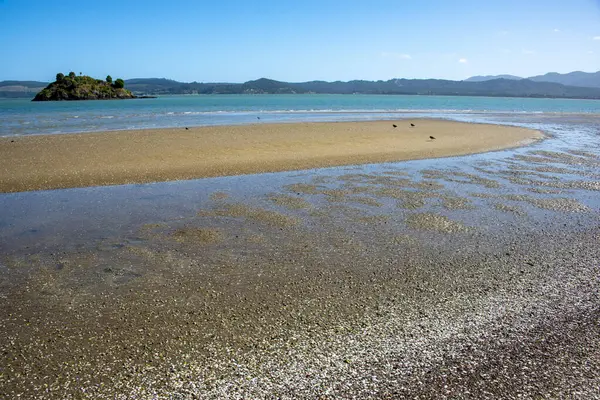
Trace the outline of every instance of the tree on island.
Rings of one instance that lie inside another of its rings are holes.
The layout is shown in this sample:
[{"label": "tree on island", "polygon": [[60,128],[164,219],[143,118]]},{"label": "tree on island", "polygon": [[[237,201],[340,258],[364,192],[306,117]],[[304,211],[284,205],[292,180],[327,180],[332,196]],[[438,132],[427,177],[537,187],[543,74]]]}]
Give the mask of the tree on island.
[{"label": "tree on island", "polygon": [[63,81],[65,77],[63,73],[58,73],[56,76],[56,81],[59,82]]},{"label": "tree on island", "polygon": [[124,88],[125,83],[123,79],[117,78],[113,86],[118,89],[120,89]]},{"label": "tree on island", "polygon": [[114,81],[113,80],[111,76],[109,74],[106,78],[106,82],[110,84]]},{"label": "tree on island", "polygon": [[76,74],[75,73],[71,71],[68,76],[70,76],[68,77],[72,79],[76,78]]}]

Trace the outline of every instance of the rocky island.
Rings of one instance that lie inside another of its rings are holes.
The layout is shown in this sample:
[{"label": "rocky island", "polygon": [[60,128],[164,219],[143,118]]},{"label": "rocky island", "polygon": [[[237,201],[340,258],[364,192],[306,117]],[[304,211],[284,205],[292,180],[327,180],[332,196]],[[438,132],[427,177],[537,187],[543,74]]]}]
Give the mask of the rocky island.
[{"label": "rocky island", "polygon": [[116,79],[114,82],[110,75],[106,77],[106,80],[102,80],[83,75],[77,76],[74,72],[70,72],[67,76],[61,73],[56,74],[56,81],[50,84],[36,95],[32,101],[50,101],[73,100],[96,100],[119,99],[126,99],[137,98],[130,91],[124,88],[125,83],[123,79]]}]

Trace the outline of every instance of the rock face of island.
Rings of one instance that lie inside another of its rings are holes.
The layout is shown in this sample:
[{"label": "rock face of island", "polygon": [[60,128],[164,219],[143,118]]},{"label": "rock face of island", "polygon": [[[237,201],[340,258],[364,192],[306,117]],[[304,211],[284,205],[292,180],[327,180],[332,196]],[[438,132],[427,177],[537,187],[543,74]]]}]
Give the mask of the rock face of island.
[{"label": "rock face of island", "polygon": [[89,76],[76,76],[74,72],[70,72],[67,76],[61,73],[56,74],[56,81],[50,84],[38,93],[32,101],[50,101],[73,100],[97,100],[120,99],[130,99],[136,97],[128,90],[124,88],[124,82],[121,78],[113,81],[109,74],[105,80],[95,79]]}]

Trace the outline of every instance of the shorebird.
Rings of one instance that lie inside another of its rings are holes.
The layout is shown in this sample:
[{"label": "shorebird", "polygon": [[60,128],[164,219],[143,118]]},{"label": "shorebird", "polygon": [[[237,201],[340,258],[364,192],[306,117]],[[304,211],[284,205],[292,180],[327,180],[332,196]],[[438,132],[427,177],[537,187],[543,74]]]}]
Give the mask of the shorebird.
[{"label": "shorebird", "polygon": [[189,130],[189,128],[187,127],[185,127],[185,130]]},{"label": "shorebird", "polygon": [[395,124],[393,124],[393,128],[396,128],[398,126]]},{"label": "shorebird", "polygon": [[415,124],[411,123],[410,125],[411,127],[415,127]]},{"label": "shorebird", "polygon": [[260,120],[261,118],[257,116],[257,119]]},{"label": "shorebird", "polygon": [[430,140],[434,140],[437,139],[433,136],[429,136]]}]

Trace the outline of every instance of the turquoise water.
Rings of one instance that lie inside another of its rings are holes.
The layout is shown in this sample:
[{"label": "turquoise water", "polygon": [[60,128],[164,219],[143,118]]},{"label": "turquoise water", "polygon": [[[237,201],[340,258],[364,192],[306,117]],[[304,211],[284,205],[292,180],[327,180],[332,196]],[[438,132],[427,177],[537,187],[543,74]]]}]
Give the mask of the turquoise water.
[{"label": "turquoise water", "polygon": [[345,121],[410,118],[426,116],[432,117],[486,115],[521,114],[571,114],[600,115],[600,100],[588,100],[433,96],[359,95],[200,95],[196,96],[166,96],[153,99],[144,99],[117,101],[35,102],[21,99],[0,100],[0,136],[81,132],[152,128],[302,121]]}]

